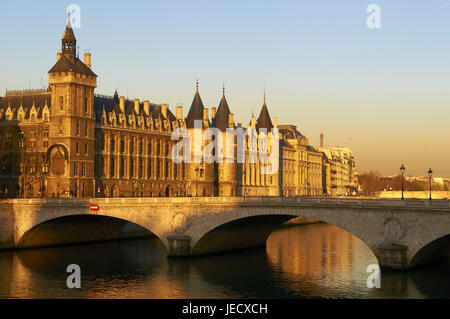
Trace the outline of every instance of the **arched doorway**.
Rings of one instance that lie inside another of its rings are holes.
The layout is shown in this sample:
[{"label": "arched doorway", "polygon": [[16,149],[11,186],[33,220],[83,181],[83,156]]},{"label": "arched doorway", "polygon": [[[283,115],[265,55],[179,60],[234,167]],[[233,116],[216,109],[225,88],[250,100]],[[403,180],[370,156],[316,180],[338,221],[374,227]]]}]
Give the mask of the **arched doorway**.
[{"label": "arched doorway", "polygon": [[172,197],[173,195],[173,190],[171,186],[169,185],[168,185],[165,190],[165,197]]}]

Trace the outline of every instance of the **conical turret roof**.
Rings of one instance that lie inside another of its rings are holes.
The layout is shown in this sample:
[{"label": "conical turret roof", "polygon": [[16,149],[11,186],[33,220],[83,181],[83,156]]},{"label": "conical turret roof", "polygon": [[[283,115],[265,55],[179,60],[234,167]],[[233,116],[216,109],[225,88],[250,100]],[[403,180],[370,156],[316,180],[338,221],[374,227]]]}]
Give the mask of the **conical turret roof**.
[{"label": "conical turret roof", "polygon": [[215,116],[212,122],[212,126],[217,128],[221,130],[222,131],[226,131],[226,130],[229,126],[229,116],[231,113],[225,97],[225,93],[223,95],[218,108]]},{"label": "conical turret roof", "polygon": [[203,117],[204,107],[199,93],[198,86],[197,84],[197,89],[190,109],[188,114],[186,118],[186,124],[187,128],[194,128],[194,122],[195,120],[199,120],[203,121]]},{"label": "conical turret roof", "polygon": [[267,132],[271,131],[271,130],[273,127],[271,119],[266,103],[265,104],[265,101],[258,119],[257,120],[256,124],[256,128],[259,132],[260,129],[267,129]]}]

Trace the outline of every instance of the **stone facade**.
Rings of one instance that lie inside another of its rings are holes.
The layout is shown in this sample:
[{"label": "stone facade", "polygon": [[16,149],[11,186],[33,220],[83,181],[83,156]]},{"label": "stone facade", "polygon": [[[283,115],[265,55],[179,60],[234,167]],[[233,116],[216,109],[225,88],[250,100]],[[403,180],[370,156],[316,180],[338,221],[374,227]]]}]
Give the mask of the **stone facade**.
[{"label": "stone facade", "polygon": [[[166,104],[157,104],[145,101],[127,99],[116,92],[113,96],[98,95],[94,93],[97,83],[97,76],[93,71],[90,53],[85,54],[83,62],[78,57],[76,39],[70,24],[66,27],[62,40],[61,52],[57,54],[56,63],[49,72],[48,89],[29,91],[7,91],[5,97],[0,98],[0,197],[74,197],[79,198],[102,197],[127,197],[282,196],[318,196],[334,186],[323,185],[331,180],[324,175],[323,154],[309,144],[308,140],[291,125],[278,125],[277,117],[272,120],[264,95],[264,102],[258,120],[253,115],[248,126],[236,125],[225,96],[225,90],[217,108],[204,108],[198,87],[188,114],[184,119],[182,106],[177,107],[175,116]],[[222,145],[215,145],[214,151],[223,153],[225,161],[209,163],[202,157],[198,161],[194,158],[195,150],[191,142],[191,161],[179,163],[173,160],[172,152],[177,141],[171,139],[174,132],[179,129],[187,130],[190,140],[195,142],[196,136],[201,136],[200,149],[202,154],[213,141],[212,136],[204,137],[210,128],[219,132],[214,136]],[[270,157],[274,154],[271,145],[272,140],[279,139],[278,170],[269,173],[263,172],[265,164],[250,146],[248,138],[252,133],[256,144],[266,139]],[[227,138],[228,129],[240,129],[246,132],[242,163],[237,161],[237,140]],[[200,128],[195,127],[196,120],[200,123]]]}]

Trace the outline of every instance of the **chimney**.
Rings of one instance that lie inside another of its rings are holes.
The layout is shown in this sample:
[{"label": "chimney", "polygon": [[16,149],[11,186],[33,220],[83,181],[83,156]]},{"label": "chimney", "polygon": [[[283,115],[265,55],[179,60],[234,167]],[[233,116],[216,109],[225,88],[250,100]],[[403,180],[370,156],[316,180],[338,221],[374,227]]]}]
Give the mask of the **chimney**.
[{"label": "chimney", "polygon": [[125,97],[121,96],[120,97],[119,107],[122,113],[125,113]]},{"label": "chimney", "polygon": [[255,127],[256,125],[256,117],[255,119],[254,115],[252,115],[251,120],[251,127]]},{"label": "chimney", "polygon": [[180,104],[180,106],[177,106],[176,111],[176,116],[177,120],[182,121],[183,119],[183,108]]},{"label": "chimney", "polygon": [[148,116],[150,115],[150,101],[146,100],[148,101],[144,101],[143,108],[145,115]]},{"label": "chimney", "polygon": [[167,113],[168,105],[166,104],[162,104],[161,107],[161,111],[164,118],[167,118]]},{"label": "chimney", "polygon": [[92,66],[91,65],[91,54],[89,53],[85,53],[84,58],[84,64],[89,67],[90,70]]},{"label": "chimney", "polygon": [[276,128],[278,127],[278,119],[276,116],[273,121],[273,127]]},{"label": "chimney", "polygon": [[232,113],[230,113],[229,116],[228,124],[229,128],[234,128],[234,114]]},{"label": "chimney", "polygon": [[214,119],[216,115],[216,111],[217,111],[216,107],[213,107],[212,110],[212,118]]},{"label": "chimney", "polygon": [[62,55],[62,53],[57,53],[57,61],[59,61],[61,59]]},{"label": "chimney", "polygon": [[136,115],[139,115],[140,113],[140,103],[139,99],[135,99],[134,102],[134,108]]},{"label": "chimney", "polygon": [[208,122],[209,118],[209,110],[208,108],[204,108],[203,113],[203,120],[205,123]]}]

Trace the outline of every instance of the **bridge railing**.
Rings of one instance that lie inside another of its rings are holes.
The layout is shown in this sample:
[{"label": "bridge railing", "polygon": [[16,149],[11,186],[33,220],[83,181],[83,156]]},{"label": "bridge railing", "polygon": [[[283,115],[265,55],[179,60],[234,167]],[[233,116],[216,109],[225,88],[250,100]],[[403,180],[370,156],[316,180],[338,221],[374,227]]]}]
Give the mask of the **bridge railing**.
[{"label": "bridge railing", "polygon": [[80,199],[13,199],[1,201],[5,202],[29,205],[66,205],[113,204],[123,204],[127,205],[140,204],[193,204],[197,203],[202,204],[233,204],[237,205],[244,204],[284,203],[288,204],[293,203],[300,203],[318,205],[360,206],[420,208],[426,208],[435,209],[450,208],[450,200],[435,200],[407,199],[403,200],[399,199],[352,198],[340,197],[342,198],[304,196],[296,197],[251,197],[247,196],[245,197],[162,197],[145,198],[141,197],[137,198],[102,198]]}]

